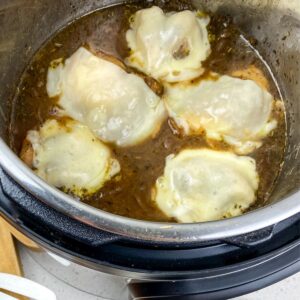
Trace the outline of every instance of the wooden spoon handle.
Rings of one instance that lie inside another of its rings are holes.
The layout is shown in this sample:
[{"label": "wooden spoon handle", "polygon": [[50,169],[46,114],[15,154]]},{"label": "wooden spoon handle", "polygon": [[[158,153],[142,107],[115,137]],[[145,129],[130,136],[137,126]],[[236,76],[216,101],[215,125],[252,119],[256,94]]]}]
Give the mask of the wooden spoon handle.
[{"label": "wooden spoon handle", "polygon": [[7,229],[10,231],[11,235],[12,235],[20,242],[25,246],[32,249],[33,250],[41,250],[39,246],[34,242],[28,238],[20,232],[7,222],[4,220],[3,220],[6,224]]},{"label": "wooden spoon handle", "polygon": [[[15,247],[14,240],[12,235],[8,223],[0,216],[0,273],[7,273],[15,275],[22,276],[22,271],[17,251]],[[4,291],[4,292],[21,300],[27,300],[27,298],[25,297]]]},{"label": "wooden spoon handle", "polygon": [[15,246],[13,238],[6,221],[2,218],[0,216],[0,272],[7,273],[20,276],[22,275],[22,271],[20,265],[18,255]]}]

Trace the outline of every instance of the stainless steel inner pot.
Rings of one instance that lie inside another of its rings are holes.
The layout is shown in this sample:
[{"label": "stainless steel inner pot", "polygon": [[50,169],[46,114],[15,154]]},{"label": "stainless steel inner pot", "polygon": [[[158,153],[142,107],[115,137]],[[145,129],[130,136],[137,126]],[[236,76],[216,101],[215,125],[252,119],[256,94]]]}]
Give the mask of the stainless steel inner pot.
[{"label": "stainless steel inner pot", "polygon": [[[259,42],[259,51],[270,66],[279,84],[286,104],[288,125],[288,143],[283,171],[269,202],[265,207],[236,218],[218,221],[194,224],[169,224],[139,221],[118,216],[95,209],[77,201],[49,185],[34,175],[7,146],[8,136],[7,129],[9,124],[11,107],[11,98],[14,93],[21,74],[35,52],[53,33],[75,19],[97,9],[124,2],[112,0],[2,0],[0,4],[0,86],[0,164],[6,172],[35,197],[52,207],[83,222],[104,230],[134,238],[172,243],[204,241],[217,239],[239,235],[254,231],[276,223],[300,212],[300,56],[300,2],[296,0],[219,0],[215,1],[203,0],[196,0],[192,3],[197,7],[225,13],[233,16],[235,21],[245,33],[255,37]],[[147,0],[152,3],[156,1]]]}]

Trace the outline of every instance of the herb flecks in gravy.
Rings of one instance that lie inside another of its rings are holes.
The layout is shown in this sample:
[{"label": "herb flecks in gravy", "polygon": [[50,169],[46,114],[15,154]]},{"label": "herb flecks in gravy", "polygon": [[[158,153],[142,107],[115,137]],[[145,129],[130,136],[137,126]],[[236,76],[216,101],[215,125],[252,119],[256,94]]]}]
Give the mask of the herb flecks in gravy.
[{"label": "herb flecks in gravy", "polygon": [[[128,51],[125,34],[129,26],[129,17],[142,6],[135,5],[120,5],[97,11],[80,19],[63,29],[54,36],[37,52],[32,61],[24,73],[19,86],[18,92],[15,97],[10,129],[11,146],[16,153],[20,153],[27,131],[31,129],[36,129],[48,119],[55,117],[55,106],[58,99],[49,99],[45,88],[48,67],[51,61],[61,58],[65,59],[72,55],[79,47],[84,45],[96,52],[112,55],[121,60],[128,56]],[[167,218],[156,206],[151,199],[151,190],[157,178],[162,175],[164,169],[166,155],[178,153],[181,149],[206,147],[216,150],[230,150],[230,146],[222,142],[208,141],[202,136],[183,136],[172,120],[168,118],[163,125],[159,133],[154,139],[150,139],[137,146],[122,148],[110,145],[114,155],[118,160],[121,166],[121,173],[118,180],[108,181],[103,188],[93,195],[82,199],[85,203],[112,213],[137,219],[157,221],[174,221]],[[276,85],[272,79],[265,65],[251,48],[241,38],[239,29],[227,18],[211,15],[209,34],[212,51],[204,66],[211,71],[245,79],[251,79],[270,91],[276,100],[280,98]],[[264,141],[263,145],[250,155],[256,160],[260,181],[256,202],[253,208],[265,204],[272,190],[280,171],[284,153],[286,128],[284,110],[280,99],[272,114],[277,118],[278,126]],[[183,1],[173,1],[172,6],[163,7],[168,11],[189,8],[185,2],[178,4]]]}]

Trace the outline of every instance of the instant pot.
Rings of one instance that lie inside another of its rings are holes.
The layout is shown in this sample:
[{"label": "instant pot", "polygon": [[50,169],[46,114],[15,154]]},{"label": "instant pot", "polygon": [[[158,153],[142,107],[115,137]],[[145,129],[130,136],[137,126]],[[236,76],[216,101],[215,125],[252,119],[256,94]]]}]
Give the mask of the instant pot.
[{"label": "instant pot", "polygon": [[[286,106],[288,127],[287,144],[283,169],[273,193],[265,205],[240,217],[218,221],[195,224],[171,224],[140,221],[114,215],[88,206],[55,189],[34,175],[32,171],[24,165],[8,146],[8,137],[12,100],[23,71],[36,51],[57,31],[76,19],[93,11],[123,2],[112,0],[68,0],[2,0],[0,4],[0,100],[0,188],[0,212],[10,223],[45,249],[58,256],[101,273],[108,273],[119,278],[125,278],[129,297],[135,299],[226,299],[253,291],[280,280],[300,270],[300,65],[300,1],[270,0],[192,1],[194,7],[232,16],[244,33],[258,40],[258,50],[277,79]],[[148,3],[159,4],[168,0],[155,1],[147,0]]]}]

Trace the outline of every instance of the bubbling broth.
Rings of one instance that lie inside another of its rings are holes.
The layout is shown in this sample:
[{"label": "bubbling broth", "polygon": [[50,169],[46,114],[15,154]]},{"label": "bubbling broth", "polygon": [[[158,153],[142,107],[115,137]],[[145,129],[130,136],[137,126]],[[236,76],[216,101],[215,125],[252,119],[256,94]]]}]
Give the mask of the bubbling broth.
[{"label": "bubbling broth", "polygon": [[[66,59],[82,46],[106,53],[122,60],[129,55],[129,51],[125,36],[128,29],[130,16],[138,10],[150,4],[132,4],[115,6],[96,11],[77,20],[64,28],[52,37],[36,54],[22,76],[14,101],[10,130],[10,144],[16,153],[20,153],[25,138],[28,130],[37,129],[49,118],[56,118],[56,111],[57,99],[48,97],[46,90],[47,76],[47,71],[51,61],[60,58]],[[162,125],[158,134],[153,138],[149,138],[137,146],[119,147],[113,144],[108,144],[114,156],[119,162],[121,170],[117,180],[107,181],[101,189],[91,195],[81,197],[81,201],[95,207],[115,214],[143,220],[160,221],[176,221],[163,213],[151,199],[151,191],[158,177],[164,173],[166,157],[171,154],[176,154],[185,149],[207,148],[220,151],[232,150],[230,145],[221,141],[209,141],[202,135],[184,135],[171,118],[167,118]],[[256,45],[253,39],[244,37],[239,29],[229,18],[211,14],[208,29],[212,52],[204,64],[205,69],[222,74],[251,79],[268,88],[274,99],[278,99],[272,113],[277,122],[277,128],[267,137],[263,141],[263,145],[248,155],[256,160],[259,183],[256,202],[249,209],[253,209],[266,204],[280,172],[283,160],[286,138],[286,127],[284,110],[277,86],[267,67],[254,50]],[[192,8],[174,0],[171,6],[167,4],[162,8],[166,11],[180,11],[186,8]],[[205,72],[201,78],[208,76]]]}]

